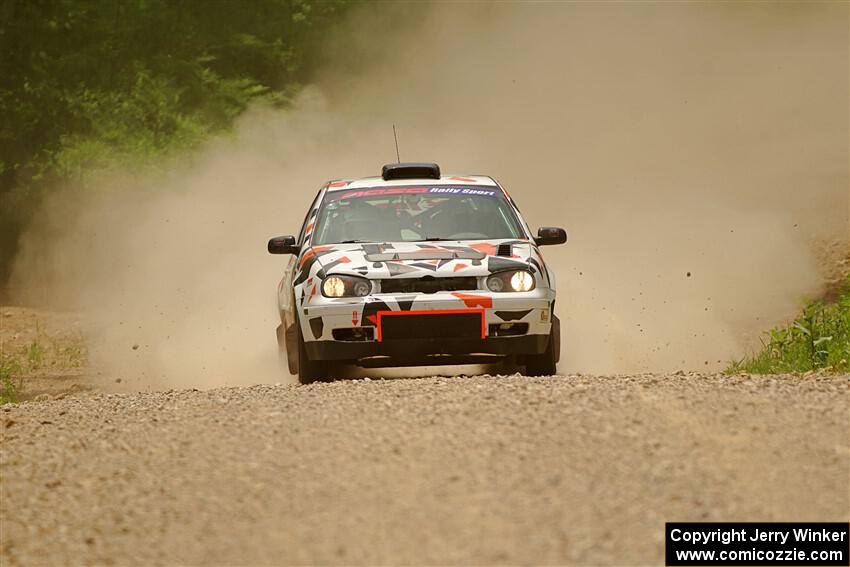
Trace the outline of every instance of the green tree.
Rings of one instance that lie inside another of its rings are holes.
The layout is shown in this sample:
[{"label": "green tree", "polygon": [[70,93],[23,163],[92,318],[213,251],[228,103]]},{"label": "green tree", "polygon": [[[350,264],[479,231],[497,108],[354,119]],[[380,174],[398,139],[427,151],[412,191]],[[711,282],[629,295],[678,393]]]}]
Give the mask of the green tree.
[{"label": "green tree", "polygon": [[70,183],[83,184],[90,172],[127,163],[151,162],[163,154],[194,147],[212,133],[226,129],[249,104],[261,100],[274,105],[287,105],[316,64],[321,39],[344,13],[348,3],[344,0],[0,0],[0,283],[6,278],[18,237],[44,193]]}]

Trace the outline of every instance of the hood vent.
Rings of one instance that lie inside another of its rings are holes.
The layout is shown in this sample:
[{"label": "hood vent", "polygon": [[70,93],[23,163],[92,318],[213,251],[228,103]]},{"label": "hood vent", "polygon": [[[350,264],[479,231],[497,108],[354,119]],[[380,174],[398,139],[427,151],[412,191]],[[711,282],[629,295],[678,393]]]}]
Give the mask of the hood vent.
[{"label": "hood vent", "polygon": [[498,246],[496,255],[503,257],[512,257],[512,244],[508,243],[503,243]]},{"label": "hood vent", "polygon": [[487,255],[474,249],[446,250],[421,249],[409,252],[386,252],[365,254],[366,261],[373,262],[400,261],[409,260],[419,261],[424,260],[451,260],[455,259],[478,260],[483,260]]}]

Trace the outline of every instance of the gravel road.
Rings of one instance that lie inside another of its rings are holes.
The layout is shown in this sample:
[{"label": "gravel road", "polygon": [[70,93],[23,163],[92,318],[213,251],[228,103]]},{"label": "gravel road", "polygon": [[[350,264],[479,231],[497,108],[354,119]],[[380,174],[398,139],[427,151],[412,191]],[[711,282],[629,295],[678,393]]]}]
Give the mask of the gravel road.
[{"label": "gravel road", "polygon": [[392,380],[353,380],[299,387],[288,385],[133,394],[87,394],[46,402],[4,406],[0,412],[2,486],[0,560],[4,564],[360,564],[369,563],[488,564],[497,563],[662,564],[664,521],[848,521],[848,492],[848,376],[752,376],[680,375],[524,377],[516,375]]}]

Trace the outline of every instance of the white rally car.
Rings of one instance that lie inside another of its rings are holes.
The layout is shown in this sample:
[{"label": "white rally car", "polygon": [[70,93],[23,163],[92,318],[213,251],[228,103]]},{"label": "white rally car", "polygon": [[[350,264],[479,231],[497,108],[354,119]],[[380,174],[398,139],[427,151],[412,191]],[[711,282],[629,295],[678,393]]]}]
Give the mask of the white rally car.
[{"label": "white rally car", "polygon": [[320,189],[297,236],[275,237],[268,242],[269,253],[292,255],[277,291],[281,322],[277,330],[279,350],[286,353],[289,370],[303,383],[331,378],[336,362],[371,367],[491,362],[507,355],[526,367],[528,375],[553,375],[559,356],[559,320],[554,314],[556,280],[537,247],[566,242],[566,232],[560,228],[540,228],[534,237],[508,193],[489,176],[442,176],[437,164],[392,164],[383,167],[382,176],[329,182]]}]

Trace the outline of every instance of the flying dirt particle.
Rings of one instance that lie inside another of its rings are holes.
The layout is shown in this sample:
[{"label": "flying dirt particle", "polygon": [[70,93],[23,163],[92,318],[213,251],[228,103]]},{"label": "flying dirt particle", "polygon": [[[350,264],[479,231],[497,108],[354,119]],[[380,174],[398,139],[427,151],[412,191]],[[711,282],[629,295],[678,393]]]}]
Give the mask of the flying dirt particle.
[{"label": "flying dirt particle", "polygon": [[686,277],[690,278],[691,276],[691,272],[687,272],[686,275]]},{"label": "flying dirt particle", "polygon": [[122,381],[122,379],[120,378],[116,378],[115,381],[115,383],[121,383]]},{"label": "flying dirt particle", "polygon": [[138,350],[140,345],[139,344],[136,344],[132,345],[132,350]]}]

